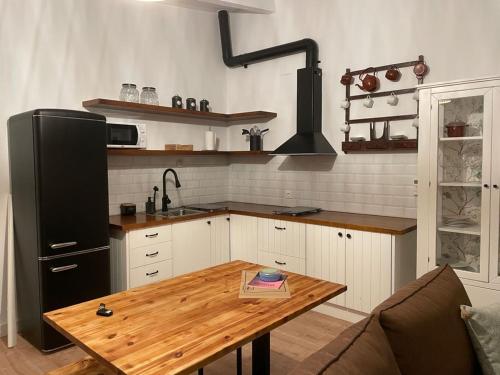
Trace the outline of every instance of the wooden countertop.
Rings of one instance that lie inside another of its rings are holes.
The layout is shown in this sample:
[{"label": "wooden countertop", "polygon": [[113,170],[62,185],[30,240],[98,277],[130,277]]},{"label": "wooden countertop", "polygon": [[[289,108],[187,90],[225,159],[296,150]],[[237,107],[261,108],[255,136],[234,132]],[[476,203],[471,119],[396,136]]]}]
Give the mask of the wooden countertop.
[{"label": "wooden countertop", "polygon": [[138,213],[133,216],[128,216],[112,215],[109,220],[111,229],[124,231],[170,224],[228,213],[304,223],[372,232],[400,235],[413,231],[417,228],[415,219],[359,214],[331,211],[322,211],[318,213],[302,216],[295,217],[275,214],[274,211],[286,208],[286,207],[267,205],[226,201],[217,203],[228,207],[228,211],[220,211],[209,213],[202,213],[185,217],[175,218],[165,218]]},{"label": "wooden countertop", "polygon": [[[44,314],[45,321],[101,363],[117,374],[144,375],[188,374],[268,332],[333,297],[345,292],[347,286],[287,272],[291,297],[280,299],[255,299],[239,298],[242,270],[258,271],[261,266],[239,260],[228,263],[173,278],[50,312]],[[100,317],[95,314],[100,302],[113,310],[112,317]]]}]

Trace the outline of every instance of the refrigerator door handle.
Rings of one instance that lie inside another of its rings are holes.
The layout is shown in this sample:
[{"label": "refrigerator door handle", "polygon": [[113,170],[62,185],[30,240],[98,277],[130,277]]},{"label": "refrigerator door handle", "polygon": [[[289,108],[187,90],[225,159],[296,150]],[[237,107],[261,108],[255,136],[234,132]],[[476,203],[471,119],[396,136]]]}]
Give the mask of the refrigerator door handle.
[{"label": "refrigerator door handle", "polygon": [[50,248],[53,249],[59,249],[67,247],[69,247],[77,245],[77,242],[75,241],[69,241],[71,242],[58,243],[50,244]]},{"label": "refrigerator door handle", "polygon": [[70,264],[72,265],[68,265],[59,267],[52,267],[51,266],[50,271],[54,273],[61,272],[77,268],[78,266],[78,264]]}]

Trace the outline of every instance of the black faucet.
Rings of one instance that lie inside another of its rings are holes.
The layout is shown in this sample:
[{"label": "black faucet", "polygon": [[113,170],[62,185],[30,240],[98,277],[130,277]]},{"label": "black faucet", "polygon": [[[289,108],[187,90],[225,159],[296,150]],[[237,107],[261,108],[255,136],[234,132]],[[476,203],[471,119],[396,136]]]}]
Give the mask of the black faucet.
[{"label": "black faucet", "polygon": [[169,171],[173,173],[175,181],[175,185],[177,189],[181,187],[176,171],[173,169],[169,168],[164,171],[163,176],[163,186],[162,207],[162,212],[164,212],[168,211],[168,206],[171,202],[171,201],[166,193],[166,175]]}]

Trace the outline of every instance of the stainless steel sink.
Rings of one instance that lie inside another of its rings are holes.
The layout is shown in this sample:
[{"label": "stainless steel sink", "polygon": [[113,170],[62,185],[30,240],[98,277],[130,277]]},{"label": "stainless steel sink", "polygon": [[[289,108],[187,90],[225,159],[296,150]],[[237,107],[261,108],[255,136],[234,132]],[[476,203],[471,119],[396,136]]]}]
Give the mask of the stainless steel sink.
[{"label": "stainless steel sink", "polygon": [[154,214],[154,216],[169,217],[181,217],[195,215],[199,214],[204,213],[204,211],[187,208],[180,207],[180,208],[171,209],[166,212],[159,211]]}]

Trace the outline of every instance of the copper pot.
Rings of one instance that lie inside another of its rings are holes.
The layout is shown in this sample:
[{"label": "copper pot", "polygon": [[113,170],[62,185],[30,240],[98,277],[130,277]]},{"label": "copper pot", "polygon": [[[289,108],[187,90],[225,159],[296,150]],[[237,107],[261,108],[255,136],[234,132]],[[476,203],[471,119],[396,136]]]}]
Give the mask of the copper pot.
[{"label": "copper pot", "polygon": [[456,122],[451,122],[446,125],[445,126],[447,132],[447,136],[450,137],[464,137],[465,133],[465,127],[467,126],[464,122],[460,121],[454,121]]},{"label": "copper pot", "polygon": [[388,80],[393,81],[397,81],[400,79],[401,75],[400,71],[399,70],[396,66],[392,66],[391,68],[387,70],[385,76]]},{"label": "copper pot", "polygon": [[352,82],[353,77],[349,74],[345,74],[341,76],[340,83],[346,86],[350,85]]},{"label": "copper pot", "polygon": [[422,79],[424,75],[426,75],[428,71],[428,67],[424,62],[420,62],[415,65],[413,70],[415,74],[418,79]]},{"label": "copper pot", "polygon": [[378,78],[373,74],[368,74],[369,71],[374,71],[376,70],[372,67],[365,69],[359,76],[360,82],[361,80],[362,85],[357,84],[355,85],[364,91],[372,92],[377,90],[379,82],[378,83]]}]

